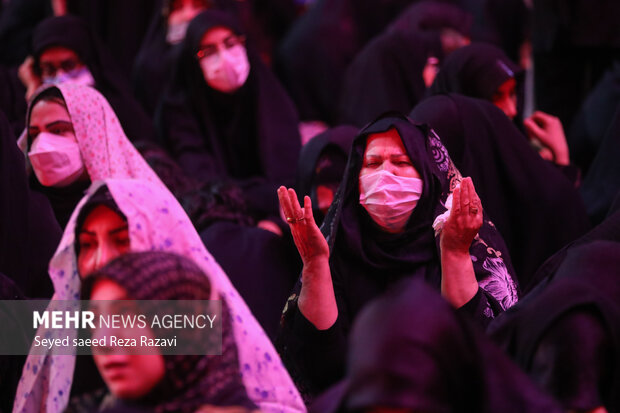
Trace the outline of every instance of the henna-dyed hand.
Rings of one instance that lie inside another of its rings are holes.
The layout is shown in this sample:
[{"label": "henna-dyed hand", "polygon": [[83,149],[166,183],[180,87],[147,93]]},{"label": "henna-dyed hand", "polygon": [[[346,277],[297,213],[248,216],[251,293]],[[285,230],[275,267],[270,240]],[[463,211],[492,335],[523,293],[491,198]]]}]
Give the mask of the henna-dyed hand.
[{"label": "henna-dyed hand", "polygon": [[329,258],[329,247],[324,237],[316,223],[313,217],[311,201],[309,196],[305,196],[304,201],[304,208],[300,206],[296,193],[292,188],[287,189],[282,185],[278,190],[279,201],[286,220],[289,225],[293,239],[302,259],[304,266],[317,259]]},{"label": "henna-dyed hand", "polygon": [[483,215],[481,202],[476,192],[471,178],[467,177],[462,180],[461,185],[454,190],[450,216],[444,225],[440,238],[440,247],[442,251],[451,252],[468,253],[471,243],[481,227],[483,222]]}]

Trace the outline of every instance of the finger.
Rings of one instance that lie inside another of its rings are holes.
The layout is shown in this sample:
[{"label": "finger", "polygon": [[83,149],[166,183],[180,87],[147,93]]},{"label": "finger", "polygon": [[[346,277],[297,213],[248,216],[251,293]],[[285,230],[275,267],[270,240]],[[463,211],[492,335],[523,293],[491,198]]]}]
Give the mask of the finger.
[{"label": "finger", "polygon": [[306,195],[304,198],[304,217],[306,221],[306,224],[309,224],[314,221],[313,214],[311,198],[310,197]]},{"label": "finger", "polygon": [[299,219],[304,217],[304,214],[299,203],[295,190],[289,187],[288,192],[289,198],[292,208],[292,213],[291,217],[295,220],[299,220]]},{"label": "finger", "polygon": [[467,177],[462,180],[461,185],[461,190],[460,199],[461,207],[462,211],[467,212],[470,203],[469,192],[469,187],[471,179]]},{"label": "finger", "polygon": [[530,118],[528,118],[524,120],[524,126],[526,129],[527,134],[528,132],[528,137],[532,138],[532,136],[538,138],[544,134],[543,128],[542,130],[535,121]]},{"label": "finger", "polygon": [[460,201],[461,193],[461,189],[460,187],[456,187],[453,192],[453,199],[452,203],[454,212],[458,215],[461,211],[461,205]]},{"label": "finger", "polygon": [[549,114],[542,111],[535,111],[532,115],[536,121],[541,123],[543,127],[544,126],[549,123],[555,120],[557,118],[554,116]]},{"label": "finger", "polygon": [[291,205],[290,202],[287,189],[283,186],[278,189],[278,193],[280,201],[284,214],[284,215],[287,220],[292,217],[293,210]]}]

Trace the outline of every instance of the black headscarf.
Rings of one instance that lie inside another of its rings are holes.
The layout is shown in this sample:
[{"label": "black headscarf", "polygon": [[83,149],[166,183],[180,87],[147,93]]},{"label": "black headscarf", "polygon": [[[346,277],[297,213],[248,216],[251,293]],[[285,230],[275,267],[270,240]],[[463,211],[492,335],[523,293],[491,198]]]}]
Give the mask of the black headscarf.
[{"label": "black headscarf", "polygon": [[473,325],[453,308],[435,291],[419,281],[405,280],[364,308],[357,319],[351,332],[346,379],[317,400],[309,411],[318,413],[357,412],[379,407],[426,412],[558,412],[562,411],[552,398],[544,394],[496,347]]},{"label": "black headscarf", "polygon": [[82,17],[106,46],[118,64],[125,78],[129,78],[137,52],[149,26],[149,19],[156,4],[153,0],[134,0],[130,2],[123,0],[90,0],[85,2],[80,0],[66,0],[69,13]]},{"label": "black headscarf", "polygon": [[84,20],[75,16],[66,15],[59,17],[52,17],[44,20],[37,26],[33,34],[33,52],[37,68],[39,57],[44,50],[53,46],[62,46],[74,51],[87,66],[95,81],[95,88],[105,96],[117,115],[127,136],[131,141],[154,140],[155,134],[151,120],[132,95],[128,82],[107,50]]},{"label": "black headscarf", "polygon": [[523,70],[509,59],[502,50],[490,44],[478,43],[472,43],[453,52],[443,62],[439,72],[429,90],[431,95],[455,93],[491,101],[495,92],[503,83],[513,77],[518,83],[523,75]]},{"label": "black headscarf", "polygon": [[170,76],[176,59],[180,51],[180,45],[170,45],[166,40],[168,25],[169,6],[172,0],[157,0],[153,8],[154,12],[150,20],[150,24],[135,58],[132,80],[134,92],[137,98],[149,114],[153,115]]},{"label": "black headscarf", "polygon": [[338,117],[338,98],[348,65],[352,62],[358,52],[413,0],[316,0],[304,15],[298,19],[280,45],[275,62],[276,71],[296,104],[303,121],[319,120],[331,125],[336,125]]},{"label": "black headscarf", "polygon": [[242,34],[236,21],[232,16],[220,11],[208,10],[195,17],[190,24],[173,75],[173,80],[156,115],[156,122],[164,135],[164,141],[171,153],[190,176],[203,179],[228,178],[249,182],[253,179],[259,181],[248,185],[246,192],[251,202],[266,210],[277,210],[275,190],[278,185],[292,182],[301,144],[298,129],[298,120],[295,108],[284,90],[273,75],[253,53],[251,47],[247,47],[250,73],[244,85],[236,92],[228,94],[219,92],[208,86],[196,56],[202,36],[209,29],[218,26],[225,26],[238,35]]},{"label": "black headscarf", "polygon": [[608,129],[613,122],[616,110],[620,105],[620,60],[617,60],[607,71],[586,98],[567,131],[567,142],[570,148],[571,162],[579,166],[585,175],[602,143]]},{"label": "black headscarf", "polygon": [[548,285],[541,285],[533,291],[521,302],[493,322],[490,327],[491,335],[529,375],[544,388],[561,401],[567,410],[585,411],[604,405],[609,412],[620,412],[620,360],[617,356],[620,340],[620,283],[618,277],[620,243],[608,241],[593,241],[565,251],[564,259]]},{"label": "black headscarf", "polygon": [[618,104],[614,118],[612,122],[604,136],[597,153],[585,177],[580,189],[590,219],[593,224],[597,224],[602,221],[608,212],[615,197],[620,189],[620,104]]},{"label": "black headscarf", "polygon": [[414,120],[429,124],[440,136],[456,166],[464,174],[471,177],[485,209],[506,241],[522,287],[527,286],[534,271],[552,254],[587,231],[589,226],[582,201],[571,183],[555,168],[539,156],[512,122],[493,103],[458,95],[430,97],[416,106],[411,115]]},{"label": "black headscarf", "polygon": [[444,57],[440,37],[440,31],[445,28],[450,28],[468,37],[472,17],[457,6],[434,1],[422,1],[411,5],[396,18],[383,33],[369,42],[348,67],[346,74],[340,100],[340,121],[350,123],[361,127],[385,111],[392,110],[407,114],[427,92],[422,73],[429,57],[434,57],[440,60]]},{"label": "black headscarf", "polygon": [[[330,248],[330,268],[338,309],[338,319],[327,333],[302,326],[311,324],[301,314],[297,305],[298,296],[302,284],[298,282],[283,314],[283,329],[279,339],[283,359],[301,391],[310,394],[322,389],[341,378],[344,360],[345,344],[351,324],[362,307],[397,281],[404,278],[424,280],[439,291],[441,282],[439,240],[433,228],[434,219],[446,211],[445,201],[462,177],[437,136],[425,127],[413,123],[406,117],[396,114],[386,114],[362,130],[354,141],[343,179],[321,228]],[[414,166],[424,183],[423,192],[402,233],[390,234],[380,230],[359,202],[359,178],[368,135],[385,131],[396,128]],[[471,311],[479,322],[509,306],[517,299],[517,287],[512,278],[513,271],[508,253],[501,237],[487,218],[470,248],[475,273],[481,287],[477,296],[487,297]],[[324,342],[313,344],[310,340],[320,340],[318,335],[332,344],[333,352],[327,356],[322,353]],[[305,340],[304,333],[313,338]]]},{"label": "black headscarf", "polygon": [[26,175],[24,155],[17,146],[15,138],[4,115],[0,112],[0,216],[2,220],[0,235],[0,271],[15,281],[26,296],[51,298],[53,289],[47,274],[48,264],[60,240],[62,230],[57,223],[49,202],[46,197],[30,189]]},{"label": "black headscarf", "polygon": [[439,33],[433,32],[417,32],[405,33],[396,30],[388,31],[371,41],[357,56],[349,66],[344,77],[343,89],[340,101],[340,122],[350,123],[361,127],[385,111],[390,110],[406,113],[425,95],[426,87],[422,74],[428,57],[442,57]]},{"label": "black headscarf", "polygon": [[[346,124],[330,129],[314,137],[302,147],[297,170],[296,190],[302,204],[304,195],[309,195],[312,201],[313,209],[313,216],[319,226],[324,218],[318,207],[318,200],[316,190],[318,184],[332,184],[341,181],[353,140],[358,132],[358,128]],[[335,194],[337,188],[333,188]]]},{"label": "black headscarf", "polygon": [[[145,405],[152,407],[157,412],[194,412],[203,405],[209,404],[219,406],[240,406],[252,409],[257,408],[249,398],[244,387],[239,369],[236,344],[232,330],[230,314],[223,300],[222,302],[222,354],[206,356],[174,355],[164,356],[166,372],[163,379],[143,400]],[[109,279],[116,282],[127,291],[128,296],[135,300],[211,300],[211,282],[197,265],[186,258],[171,253],[151,251],[125,254],[109,263],[104,268],[89,276],[83,286],[85,292],[84,296],[88,297],[95,281],[102,279]]]},{"label": "black headscarf", "polygon": [[2,7],[2,13],[0,16],[0,62],[5,65],[14,67],[22,64],[28,55],[31,43],[32,31],[40,21],[53,14],[51,2],[47,0],[12,0]]}]

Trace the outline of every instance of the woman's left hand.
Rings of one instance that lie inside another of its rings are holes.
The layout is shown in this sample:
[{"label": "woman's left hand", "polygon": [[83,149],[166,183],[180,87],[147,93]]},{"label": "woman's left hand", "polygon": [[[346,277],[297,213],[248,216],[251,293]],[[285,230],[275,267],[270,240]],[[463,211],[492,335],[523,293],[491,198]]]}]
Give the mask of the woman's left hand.
[{"label": "woman's left hand", "polygon": [[476,192],[472,181],[470,177],[466,177],[462,181],[460,186],[453,191],[452,207],[450,216],[444,225],[440,238],[440,247],[442,251],[448,252],[469,253],[469,249],[472,242],[482,225],[483,221],[483,215],[481,202]]}]

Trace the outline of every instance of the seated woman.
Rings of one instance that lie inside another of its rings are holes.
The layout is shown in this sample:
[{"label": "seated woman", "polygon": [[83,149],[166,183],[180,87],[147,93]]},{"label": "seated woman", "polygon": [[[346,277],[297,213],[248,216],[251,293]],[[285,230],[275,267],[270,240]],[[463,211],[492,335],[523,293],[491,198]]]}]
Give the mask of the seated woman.
[{"label": "seated woman", "polygon": [[153,141],[155,137],[152,121],[132,95],[129,84],[110,54],[85,21],[76,16],[66,15],[64,16],[47,18],[37,25],[32,35],[32,43],[33,57],[27,61],[21,69],[20,76],[27,89],[27,100],[31,99],[41,84],[75,83],[94,87],[106,97],[120,120],[124,130],[131,141]]},{"label": "seated woman", "polygon": [[[455,93],[491,101],[499,108],[512,120],[521,115],[519,97],[521,93],[519,89],[523,74],[523,69],[510,60],[501,49],[493,45],[481,43],[475,43],[464,47],[448,56],[442,64],[434,81],[429,90],[431,95]],[[540,111],[536,111],[529,117],[523,120],[523,125],[528,137],[544,159],[551,161],[563,169],[565,173],[577,180],[577,171],[572,168],[564,168],[570,165],[569,150],[562,125],[558,118]]]},{"label": "seated woman", "polygon": [[385,111],[390,110],[407,113],[425,96],[427,88],[432,84],[440,61],[454,50],[470,42],[471,15],[457,6],[444,2],[426,1],[415,1],[399,17],[392,22],[384,32],[377,36],[362,49],[348,67],[340,95],[339,114],[339,121],[362,127]]},{"label": "seated woman", "polygon": [[[81,280],[114,258],[125,253],[157,250],[173,252],[193,260],[207,276],[230,310],[242,378],[249,397],[263,412],[301,412],[306,408],[270,341],[224,272],[205,248],[191,222],[180,205],[168,190],[160,185],[145,181],[108,179],[93,184],[85,198],[80,202],[66,227],[64,234],[56,253],[50,263],[50,277],[55,285],[54,300],[79,299]],[[14,410],[19,411],[38,411],[45,405],[48,412],[62,412],[67,405],[74,384],[80,385],[78,378],[81,369],[75,367],[75,357],[51,355],[37,356],[30,354],[19,385]],[[42,330],[36,334],[46,334]]]},{"label": "seated woman", "polygon": [[358,128],[348,125],[342,125],[329,129],[314,137],[302,147],[300,154],[295,189],[300,194],[309,194],[313,207],[313,214],[318,226],[320,226],[334,198],[335,194],[343,176],[352,142],[358,132]]},{"label": "seated woman", "polygon": [[84,191],[93,181],[108,178],[128,178],[141,179],[163,184],[127,138],[115,113],[105,98],[93,88],[69,84],[60,84],[40,89],[33,98],[27,114],[27,128],[24,135],[20,138],[20,144],[27,154],[34,173],[31,178],[31,187],[47,196],[51,203],[58,222],[64,227],[77,203],[84,196]]},{"label": "seated woman", "polygon": [[273,195],[278,185],[292,183],[301,144],[298,128],[298,120],[295,108],[276,78],[261,62],[246,42],[233,17],[221,11],[207,10],[194,18],[187,31],[171,82],[156,115],[156,123],[163,136],[163,141],[172,155],[188,175],[203,181],[230,178],[242,185],[250,210],[273,216],[279,215],[277,201]]},{"label": "seated woman", "polygon": [[[235,407],[239,413],[256,411],[256,406],[250,399],[243,385],[238,358],[238,351],[232,329],[233,320],[225,304],[222,307],[222,320],[221,355],[194,355],[128,354],[126,349],[110,345],[94,350],[93,357],[99,371],[105,382],[110,393],[99,406],[91,406],[90,412],[126,406],[147,408],[151,411],[164,412],[195,412],[206,405],[222,407]],[[175,254],[155,251],[151,252],[131,253],[120,256],[88,277],[82,288],[82,298],[92,300],[210,300],[219,298],[209,279],[193,261]],[[190,341],[194,331],[187,329],[179,340]],[[123,364],[122,375],[114,364]],[[97,338],[101,333],[95,330],[92,338]],[[124,336],[130,338],[131,329]],[[209,353],[204,342],[205,353]]]},{"label": "seated woman", "polygon": [[132,79],[133,87],[136,97],[151,116],[153,115],[171,71],[176,55],[180,48],[174,47],[183,41],[190,21],[200,12],[213,6],[211,0],[158,0],[150,25],[135,59]]},{"label": "seated woman", "polygon": [[566,411],[585,413],[597,413],[616,412],[620,410],[620,360],[617,355],[620,344],[620,284],[618,274],[620,263],[618,236],[618,224],[620,215],[616,214],[573,246],[562,251],[550,261],[554,266],[546,280],[533,290],[516,306],[493,322],[489,330],[491,335],[520,367],[542,388],[557,399]]},{"label": "seated woman", "polygon": [[457,94],[428,97],[416,106],[410,115],[414,121],[430,125],[440,136],[455,165],[462,173],[472,177],[489,216],[497,227],[508,246],[520,285],[525,292],[533,274],[544,261],[555,252],[587,231],[589,224],[583,203],[569,179],[552,164],[542,159],[531,146],[518,129],[503,112],[490,102]]},{"label": "seated woman", "polygon": [[344,380],[321,396],[310,408],[311,413],[376,413],[449,412],[508,413],[565,412],[550,396],[545,394],[480,331],[447,303],[437,292],[419,280],[403,280],[367,306],[359,315],[353,326],[347,356],[347,374]]},{"label": "seated woman", "polygon": [[355,140],[343,180],[320,231],[314,222],[310,198],[306,196],[301,209],[294,190],[281,187],[278,194],[303,262],[302,276],[284,312],[283,327],[278,344],[289,370],[295,375],[302,391],[311,396],[343,376],[346,343],[351,324],[362,307],[401,278],[423,279],[437,289],[456,307],[471,315],[482,325],[517,301],[517,289],[508,253],[501,237],[484,215],[470,178],[462,179],[435,133],[401,115],[387,114],[363,129]]}]

